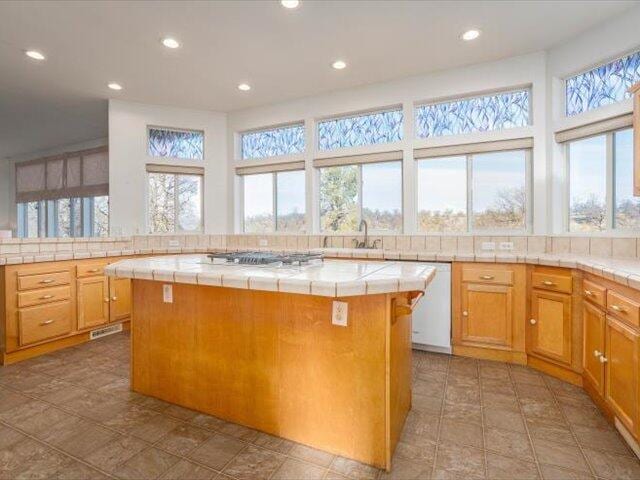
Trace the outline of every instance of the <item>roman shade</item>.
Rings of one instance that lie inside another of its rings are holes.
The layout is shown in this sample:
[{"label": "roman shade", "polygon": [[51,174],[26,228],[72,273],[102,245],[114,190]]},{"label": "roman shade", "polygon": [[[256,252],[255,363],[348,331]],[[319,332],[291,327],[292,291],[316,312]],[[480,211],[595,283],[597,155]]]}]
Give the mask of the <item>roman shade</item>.
[{"label": "roman shade", "polygon": [[442,146],[418,149],[414,149],[414,159],[418,160],[420,159],[483,153],[502,151],[528,149],[533,147],[533,139],[530,137],[523,138],[495,141],[482,142],[448,146]]},{"label": "roman shade", "polygon": [[109,178],[108,147],[99,147],[93,149],[64,153],[59,155],[22,162],[15,163],[15,201],[19,203],[66,198],[97,196],[106,196],[109,192]]},{"label": "roman shade", "polygon": [[297,161],[295,162],[276,163],[272,164],[241,167],[236,167],[235,171],[237,175],[247,175],[267,173],[290,171],[303,170],[305,169],[305,161]]},{"label": "roman shade", "polygon": [[555,138],[556,142],[561,143],[600,134],[619,129],[630,127],[633,125],[633,113],[622,115],[591,123],[581,126],[555,132]]},{"label": "roman shade", "polygon": [[400,151],[394,151],[357,155],[353,155],[333,157],[314,159],[313,166],[317,168],[336,166],[371,163],[376,163],[394,161],[399,161],[403,159],[403,152],[399,150]]},{"label": "roman shade", "polygon": [[157,164],[146,164],[146,171],[149,173],[176,174],[187,175],[204,175],[204,167],[188,166],[167,165]]}]

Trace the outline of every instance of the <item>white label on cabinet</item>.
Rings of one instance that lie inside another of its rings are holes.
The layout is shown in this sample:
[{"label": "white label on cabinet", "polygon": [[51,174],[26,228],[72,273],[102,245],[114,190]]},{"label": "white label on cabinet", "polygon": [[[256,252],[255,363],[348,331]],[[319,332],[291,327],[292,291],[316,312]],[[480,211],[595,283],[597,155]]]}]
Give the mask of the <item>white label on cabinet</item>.
[{"label": "white label on cabinet", "polygon": [[340,326],[347,326],[348,308],[348,303],[345,302],[333,301],[332,318],[332,324]]},{"label": "white label on cabinet", "polygon": [[170,284],[167,284],[163,285],[163,299],[164,303],[173,303],[173,298],[172,285]]}]

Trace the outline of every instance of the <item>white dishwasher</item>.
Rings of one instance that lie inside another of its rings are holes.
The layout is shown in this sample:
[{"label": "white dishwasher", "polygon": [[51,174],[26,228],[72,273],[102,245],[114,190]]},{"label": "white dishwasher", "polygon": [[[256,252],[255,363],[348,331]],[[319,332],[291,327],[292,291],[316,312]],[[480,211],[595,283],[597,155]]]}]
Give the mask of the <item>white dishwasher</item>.
[{"label": "white dishwasher", "polygon": [[414,348],[443,353],[451,353],[451,263],[427,263],[437,269],[436,276],[427,288],[424,296],[418,303],[413,313],[412,320],[412,341]]}]

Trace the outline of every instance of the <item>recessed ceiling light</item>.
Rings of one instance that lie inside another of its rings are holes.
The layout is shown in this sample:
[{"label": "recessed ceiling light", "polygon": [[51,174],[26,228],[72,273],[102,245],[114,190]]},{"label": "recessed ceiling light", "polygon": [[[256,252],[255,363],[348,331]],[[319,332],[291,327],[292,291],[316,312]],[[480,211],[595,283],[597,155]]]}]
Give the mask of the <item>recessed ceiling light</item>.
[{"label": "recessed ceiling light", "polygon": [[473,29],[467,31],[462,34],[461,38],[466,41],[468,41],[476,39],[480,36],[480,31],[478,30]]},{"label": "recessed ceiling light", "polygon": [[168,37],[163,39],[162,40],[162,44],[166,47],[171,49],[175,49],[179,47],[180,46],[179,42],[176,39]]},{"label": "recessed ceiling light", "polygon": [[281,0],[281,2],[280,2],[282,6],[288,9],[293,9],[298,7],[299,5],[299,0]]},{"label": "recessed ceiling light", "polygon": [[37,60],[43,60],[46,58],[45,57],[41,52],[34,50],[29,50],[25,52],[26,55],[31,58]]},{"label": "recessed ceiling light", "polygon": [[118,91],[122,90],[123,87],[119,84],[114,82],[112,82],[108,84],[108,88]]},{"label": "recessed ceiling light", "polygon": [[347,66],[345,62],[341,60],[336,60],[332,65],[333,68],[339,70],[346,68],[346,66]]},{"label": "recessed ceiling light", "polygon": [[251,88],[251,86],[245,83],[240,83],[237,88],[242,91],[249,91]]}]

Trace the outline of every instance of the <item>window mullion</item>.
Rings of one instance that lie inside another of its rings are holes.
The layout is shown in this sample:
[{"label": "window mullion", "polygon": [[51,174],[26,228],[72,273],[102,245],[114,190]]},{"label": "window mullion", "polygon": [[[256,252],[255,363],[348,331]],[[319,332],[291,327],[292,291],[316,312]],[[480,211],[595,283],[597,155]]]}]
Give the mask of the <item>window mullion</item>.
[{"label": "window mullion", "polygon": [[466,184],[467,192],[467,232],[470,233],[472,232],[473,199],[472,178],[473,180],[473,158],[471,154],[466,155],[467,186]]},{"label": "window mullion", "polygon": [[178,218],[179,220],[179,204],[178,197],[179,199],[178,190],[178,175],[174,173],[174,232],[180,232]]},{"label": "window mullion", "polygon": [[278,231],[277,224],[278,226],[277,203],[277,177],[278,173],[274,172],[272,175],[272,205],[274,222],[273,229],[274,233]]},{"label": "window mullion", "polygon": [[357,220],[359,226],[363,218],[363,199],[362,195],[363,191],[362,184],[362,164],[359,163],[357,173],[358,195],[358,200],[359,206],[358,210],[359,216]]},{"label": "window mullion", "polygon": [[606,225],[608,230],[612,230],[614,227],[614,197],[613,176],[614,172],[613,157],[613,132],[606,133]]}]

